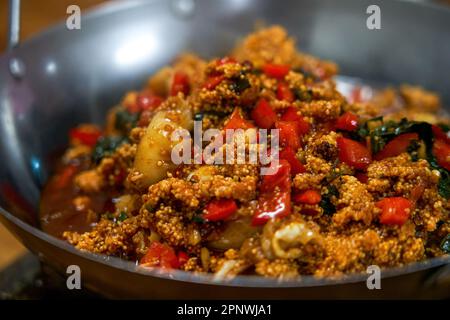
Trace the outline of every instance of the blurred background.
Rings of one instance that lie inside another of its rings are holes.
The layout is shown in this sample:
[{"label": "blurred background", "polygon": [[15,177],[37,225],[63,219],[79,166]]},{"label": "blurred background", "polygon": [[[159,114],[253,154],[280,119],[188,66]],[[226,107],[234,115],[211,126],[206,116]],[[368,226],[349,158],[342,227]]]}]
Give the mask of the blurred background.
[{"label": "blurred background", "polygon": [[[108,1],[104,0],[21,0],[21,41],[29,38],[51,25],[62,21],[67,17],[66,10],[69,5],[75,4],[79,6],[82,11]],[[25,253],[26,249],[8,232],[4,226],[0,222],[0,271]],[[9,0],[0,0],[0,53],[6,50],[7,44]]]}]

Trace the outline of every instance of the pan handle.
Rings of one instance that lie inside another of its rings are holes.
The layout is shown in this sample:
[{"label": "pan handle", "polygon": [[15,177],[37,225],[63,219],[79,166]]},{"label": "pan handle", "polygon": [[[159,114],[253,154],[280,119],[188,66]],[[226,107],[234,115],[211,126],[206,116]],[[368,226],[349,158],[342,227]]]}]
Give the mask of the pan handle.
[{"label": "pan handle", "polygon": [[9,0],[9,27],[8,44],[8,48],[10,51],[16,47],[18,46],[20,38],[20,0]]}]

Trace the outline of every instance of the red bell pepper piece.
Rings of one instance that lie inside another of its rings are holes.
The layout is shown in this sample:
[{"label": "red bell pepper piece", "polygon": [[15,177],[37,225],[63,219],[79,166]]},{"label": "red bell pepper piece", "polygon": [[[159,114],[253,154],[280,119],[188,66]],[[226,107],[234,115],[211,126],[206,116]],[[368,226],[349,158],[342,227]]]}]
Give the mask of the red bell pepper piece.
[{"label": "red bell pepper piece", "polygon": [[290,206],[290,166],[288,162],[284,160],[280,160],[273,174],[263,176],[262,182],[260,186],[260,196],[258,200],[258,206],[252,221],[252,225],[260,225],[266,223],[269,219],[277,217],[283,217],[289,214],[291,209]]},{"label": "red bell pepper piece", "polygon": [[177,95],[181,91],[184,95],[188,95],[190,90],[189,80],[188,76],[184,72],[178,71],[174,74],[172,85],[170,91],[170,95],[173,96]]},{"label": "red bell pepper piece", "polygon": [[291,170],[289,162],[283,159],[280,159],[277,166],[273,168],[273,174],[268,174],[263,176],[259,190],[264,193],[274,191],[276,187],[280,188],[284,191],[290,188],[290,174]]},{"label": "red bell pepper piece", "polygon": [[289,215],[291,211],[290,196],[290,192],[284,191],[276,191],[268,193],[264,193],[259,197],[258,201],[258,205],[254,216],[253,215],[252,224],[253,226],[257,226],[262,225],[266,223],[271,219],[276,218],[281,218],[285,217]]},{"label": "red bell pepper piece", "polygon": [[292,148],[295,152],[301,145],[301,143],[298,130],[297,122],[287,121],[276,121],[275,126],[278,130],[279,128],[279,133],[280,145]]},{"label": "red bell pepper piece", "polygon": [[239,108],[235,108],[229,119],[226,124],[225,123],[224,129],[234,129],[234,130],[238,129],[242,129],[246,130],[247,129],[254,128],[254,125],[248,121],[243,118],[240,112]]},{"label": "red bell pepper piece", "polygon": [[95,145],[102,134],[102,133],[99,129],[92,126],[79,126],[79,127],[71,129],[69,133],[71,139],[78,141],[82,144],[93,147]]},{"label": "red bell pepper piece", "polygon": [[436,140],[433,145],[433,153],[435,156],[439,166],[440,166],[450,171],[450,144],[445,143],[443,140]]},{"label": "red bell pepper piece", "polygon": [[276,96],[278,100],[283,100],[289,102],[293,102],[295,99],[294,95],[287,84],[283,82],[281,82],[277,84]]},{"label": "red bell pepper piece", "polygon": [[290,71],[290,67],[286,65],[274,64],[268,63],[263,66],[263,72],[268,76],[274,78],[281,79],[285,77],[289,72]]},{"label": "red bell pepper piece", "polygon": [[61,189],[67,187],[77,172],[78,171],[76,166],[71,164],[70,164],[65,167],[64,168],[60,174],[58,174],[55,184],[57,189]]},{"label": "red bell pepper piece", "polygon": [[346,112],[338,118],[335,125],[337,129],[347,131],[355,131],[358,127],[358,116],[350,112]]},{"label": "red bell pepper piece", "polygon": [[368,178],[367,174],[360,172],[359,172],[355,174],[355,177],[362,183],[366,184],[368,182]]},{"label": "red bell pepper piece", "polygon": [[303,173],[306,172],[306,168],[304,166],[296,156],[295,152],[291,149],[291,148],[287,147],[280,152],[279,157],[281,159],[288,161],[290,165],[291,171],[292,174],[295,175],[299,173]]},{"label": "red bell pepper piece", "polygon": [[298,130],[300,135],[303,135],[309,132],[310,128],[310,124],[306,121],[305,122],[304,118],[297,113],[297,109],[294,107],[288,107],[285,112],[284,112],[280,118],[280,120],[285,121],[292,121],[297,122]]},{"label": "red bell pepper piece", "polygon": [[308,204],[313,205],[318,204],[321,200],[321,195],[318,191],[314,190],[306,190],[306,191],[296,194],[293,197],[293,201],[296,203]]},{"label": "red bell pepper piece", "polygon": [[448,144],[450,144],[450,138],[440,127],[436,125],[432,125],[432,130],[434,135],[436,139],[441,140]]},{"label": "red bell pepper piece", "polygon": [[356,141],[341,137],[337,137],[337,143],[339,151],[338,154],[340,161],[345,163],[354,168],[359,169],[365,169],[372,161],[370,152],[364,145]]},{"label": "red bell pepper piece", "polygon": [[203,88],[205,88],[208,90],[213,90],[218,85],[225,79],[225,76],[223,75],[217,75],[219,76],[215,76],[209,77],[203,85]]},{"label": "red bell pepper piece", "polygon": [[273,218],[282,218],[290,214],[291,210],[290,197],[291,188],[290,177],[290,164],[285,160],[280,160],[274,174],[270,175],[265,175],[260,186],[260,195],[258,199],[258,205],[252,220],[252,225],[256,226],[265,224],[269,220]]},{"label": "red bell pepper piece", "polygon": [[179,266],[183,266],[189,259],[189,255],[187,253],[183,251],[179,251],[177,256],[178,260]]},{"label": "red bell pepper piece", "polygon": [[231,63],[235,63],[237,62],[236,59],[235,59],[231,57],[224,57],[220,59],[219,58],[216,62],[216,65],[219,66]]},{"label": "red bell pepper piece", "polygon": [[139,111],[152,110],[156,108],[163,102],[162,98],[149,92],[145,91],[139,94],[136,101],[137,106]]},{"label": "red bell pepper piece", "polygon": [[254,121],[257,126],[261,128],[268,129],[272,128],[277,119],[277,115],[276,114],[273,110],[268,102],[264,99],[260,99],[251,113],[251,117]]},{"label": "red bell pepper piece", "polygon": [[349,100],[350,103],[358,103],[363,101],[362,92],[362,87],[356,86],[351,90],[349,98]]},{"label": "red bell pepper piece", "polygon": [[205,208],[205,213],[203,216],[203,218],[209,221],[220,221],[225,220],[231,216],[231,215],[237,211],[237,207],[236,202],[232,199],[216,199],[208,203]]},{"label": "red bell pepper piece", "polygon": [[402,153],[406,152],[408,147],[414,139],[418,141],[419,137],[417,133],[406,133],[400,135],[389,141],[381,151],[374,155],[374,160],[381,160],[390,157],[394,157]]},{"label": "red bell pepper piece", "polygon": [[413,205],[411,201],[405,198],[401,197],[392,197],[388,198],[385,198],[377,202],[375,205],[382,210],[380,217],[380,221],[382,224],[393,225],[402,225],[409,219],[411,209]]},{"label": "red bell pepper piece", "polygon": [[147,252],[140,261],[140,264],[145,266],[160,267],[169,269],[174,268],[174,269],[179,268],[179,262],[174,250],[166,244],[162,244],[158,242],[152,242]]}]

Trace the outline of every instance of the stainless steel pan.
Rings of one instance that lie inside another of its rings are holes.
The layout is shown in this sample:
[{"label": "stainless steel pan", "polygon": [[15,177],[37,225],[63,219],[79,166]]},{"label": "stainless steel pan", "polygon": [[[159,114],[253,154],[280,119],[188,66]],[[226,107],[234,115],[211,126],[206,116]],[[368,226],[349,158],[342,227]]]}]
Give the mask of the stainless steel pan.
[{"label": "stainless steel pan", "polygon": [[167,273],[141,271],[131,262],[77,251],[69,245],[40,231],[37,212],[41,187],[50,173],[52,156],[67,143],[66,130],[82,121],[102,122],[105,111],[129,89],[139,87],[146,77],[184,50],[192,50],[207,58],[225,53],[240,36],[252,31],[255,22],[261,20],[269,24],[277,23],[286,27],[297,38],[302,49],[316,55],[338,61],[343,74],[378,82],[396,84],[404,81],[425,86],[440,93],[448,107],[450,100],[450,10],[433,5],[400,1],[376,1],[381,9],[381,30],[368,30],[366,26],[366,9],[373,1],[360,0],[286,1],[252,0],[225,0],[131,1],[115,1],[83,16],[80,30],[69,31],[63,23],[18,46],[13,40],[11,50],[0,57],[0,220],[32,251],[45,263],[64,275],[68,264],[80,265],[82,272],[82,285],[110,297],[146,298],[374,298],[435,296],[441,297],[450,293],[450,257],[434,259],[384,271],[381,290],[367,290],[366,275],[354,275],[336,279],[318,279],[307,276],[285,282],[242,275],[229,282],[214,282],[210,276],[179,272]]}]

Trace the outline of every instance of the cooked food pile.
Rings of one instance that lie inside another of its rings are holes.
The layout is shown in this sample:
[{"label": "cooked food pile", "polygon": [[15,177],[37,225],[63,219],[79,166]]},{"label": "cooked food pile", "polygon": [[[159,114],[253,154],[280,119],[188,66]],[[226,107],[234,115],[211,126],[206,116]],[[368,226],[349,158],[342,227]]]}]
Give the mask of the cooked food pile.
[{"label": "cooked food pile", "polygon": [[[70,131],[70,145],[44,191],[41,206],[41,219],[44,230],[65,239],[79,249],[135,261],[142,266],[214,273],[219,278],[241,274],[251,274],[284,278],[306,275],[328,276],[365,271],[368,266],[392,267],[450,253],[450,153],[449,120],[442,115],[439,97],[418,87],[408,85],[378,91],[367,99],[357,86],[346,98],[337,89],[333,76],[337,74],[337,65],[297,51],[294,42],[280,26],[274,26],[250,34],[226,57],[206,61],[192,54],[183,54],[170,66],[164,67],[152,76],[141,91],[128,92],[119,105],[109,111],[104,129],[92,124],[83,124]],[[185,129],[192,132],[194,121],[201,121],[203,129],[278,129],[280,146],[279,159],[273,174],[261,176],[262,163],[243,163],[207,164],[206,159],[190,163],[176,164],[170,159],[175,142],[170,138],[174,130]]]}]

